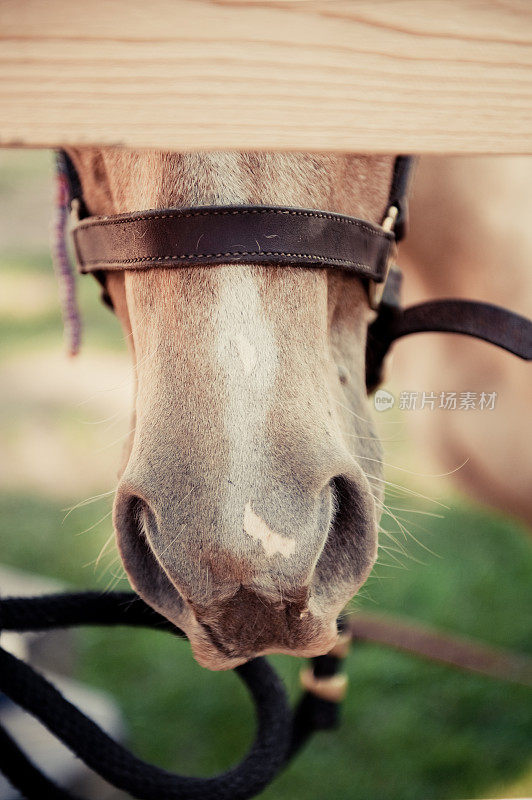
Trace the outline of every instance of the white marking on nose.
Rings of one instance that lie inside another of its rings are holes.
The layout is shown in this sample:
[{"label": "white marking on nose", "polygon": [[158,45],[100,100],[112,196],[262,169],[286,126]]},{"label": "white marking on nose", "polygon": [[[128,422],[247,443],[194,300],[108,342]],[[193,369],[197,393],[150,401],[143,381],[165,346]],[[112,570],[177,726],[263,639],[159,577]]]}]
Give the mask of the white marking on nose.
[{"label": "white marking on nose", "polygon": [[250,342],[248,338],[241,333],[238,333],[236,337],[235,341],[239,356],[245,371],[249,375],[251,373],[256,363],[257,359],[256,349],[254,345]]},{"label": "white marking on nose", "polygon": [[265,552],[269,558],[278,553],[287,558],[293,554],[296,544],[295,539],[284,536],[270,529],[266,522],[252,510],[250,501],[245,506],[243,527],[246,534],[255,539],[261,542]]},{"label": "white marking on nose", "polygon": [[[231,471],[230,479],[236,484],[241,481],[243,463],[253,464],[258,454],[257,445],[265,430],[268,405],[277,370],[277,351],[273,329],[263,310],[258,285],[253,276],[251,268],[241,267],[218,267],[218,278],[220,282],[219,303],[217,313],[216,350],[219,362],[225,374],[225,426],[230,443]],[[247,377],[252,371],[254,376],[251,382]]]},{"label": "white marking on nose", "polygon": [[225,525],[227,530],[237,531],[241,542],[246,538],[242,530],[244,501],[255,493],[262,491],[264,465],[268,456],[268,415],[278,368],[278,354],[274,327],[263,306],[258,279],[254,274],[253,268],[245,265],[217,267],[217,278],[219,282],[219,301],[216,312],[216,330],[215,353],[224,377],[224,391],[219,393],[223,406],[225,437],[224,444],[227,448],[227,483],[225,487],[225,502],[221,510],[220,525]]}]

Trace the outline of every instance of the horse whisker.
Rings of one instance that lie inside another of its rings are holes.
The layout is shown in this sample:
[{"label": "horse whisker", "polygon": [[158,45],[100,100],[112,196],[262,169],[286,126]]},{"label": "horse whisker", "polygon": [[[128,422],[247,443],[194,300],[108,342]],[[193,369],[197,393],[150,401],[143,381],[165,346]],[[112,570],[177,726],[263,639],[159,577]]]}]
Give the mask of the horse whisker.
[{"label": "horse whisker", "polygon": [[100,524],[112,514],[112,509],[109,511],[95,523],[84,530],[74,535],[78,536],[82,535],[92,530]]},{"label": "horse whisker", "polygon": [[115,489],[109,491],[98,494],[85,500],[81,501],[73,506],[62,509],[63,511],[67,511],[67,513],[63,519],[62,524],[64,523],[67,518],[73,511],[97,501],[114,493]]}]

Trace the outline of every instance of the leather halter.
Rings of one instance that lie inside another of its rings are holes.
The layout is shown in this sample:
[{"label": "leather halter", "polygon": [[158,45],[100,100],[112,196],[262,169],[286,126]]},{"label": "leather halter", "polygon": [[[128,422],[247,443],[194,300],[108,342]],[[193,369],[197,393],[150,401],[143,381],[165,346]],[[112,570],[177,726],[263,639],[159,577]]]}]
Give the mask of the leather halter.
[{"label": "leather halter", "polygon": [[404,236],[406,225],[406,202],[412,158],[398,155],[395,162],[387,213],[381,225],[328,211],[272,206],[214,206],[153,210],[108,216],[86,217],[79,178],[67,154],[61,151],[60,155],[68,181],[75,220],[72,231],[78,268],[83,273],[92,273],[104,287],[104,300],[113,307],[104,285],[107,271],[246,263],[295,267],[339,269],[358,275],[367,287],[370,303],[379,313],[368,329],[366,357],[366,383],[369,392],[381,382],[383,361],[392,343],[400,337],[418,332],[448,332],[469,335],[494,344],[526,360],[532,360],[532,321],[501,307],[476,301],[446,299],[426,302],[404,309],[400,305],[401,274],[393,264],[396,243]]},{"label": "leather halter", "polygon": [[81,272],[201,265],[250,262],[255,264],[332,267],[354,272],[378,282],[384,281],[394,236],[380,227],[342,215],[310,210],[284,207],[228,206],[157,210],[106,217],[94,217],[78,222],[73,231],[76,254]]}]

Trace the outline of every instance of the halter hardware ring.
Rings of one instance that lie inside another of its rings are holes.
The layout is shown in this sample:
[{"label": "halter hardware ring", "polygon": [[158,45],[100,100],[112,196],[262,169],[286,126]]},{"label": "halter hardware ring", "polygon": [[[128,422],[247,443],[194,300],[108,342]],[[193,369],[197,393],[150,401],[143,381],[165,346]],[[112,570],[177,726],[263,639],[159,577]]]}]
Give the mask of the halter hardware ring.
[{"label": "halter hardware ring", "polygon": [[70,206],[70,227],[73,228],[76,224],[80,222],[81,216],[81,199],[76,197],[71,199]]},{"label": "halter hardware ring", "polygon": [[[396,259],[397,248],[394,242],[391,248],[382,282],[376,282],[370,278],[368,289],[369,301],[370,307],[374,310],[378,310],[381,303],[389,272]],[[393,231],[397,219],[399,214],[399,210],[397,206],[393,205],[389,208],[386,216],[381,226],[384,231],[389,232]]]}]

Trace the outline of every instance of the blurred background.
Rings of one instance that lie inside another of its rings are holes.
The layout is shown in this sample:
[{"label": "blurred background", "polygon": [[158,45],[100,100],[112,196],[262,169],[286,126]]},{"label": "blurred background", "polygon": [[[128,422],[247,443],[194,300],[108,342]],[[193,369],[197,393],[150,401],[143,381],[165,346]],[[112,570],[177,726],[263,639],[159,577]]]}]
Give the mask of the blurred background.
[{"label": "blurred background", "polygon": [[[123,334],[112,314],[99,303],[99,289],[90,276],[77,280],[84,327],[81,355],[71,360],[65,355],[57,289],[49,251],[49,233],[54,201],[54,160],[50,151],[0,151],[0,564],[56,579],[66,587],[128,589],[115,547],[110,514],[122,443],[129,432],[130,370]],[[334,798],[394,800],[524,797],[532,795],[532,697],[529,689],[425,662],[375,645],[355,644],[347,661],[350,686],[339,731],[316,735],[303,753],[261,797],[272,800]],[[480,508],[456,493],[446,479],[410,473],[424,471],[411,446],[401,411],[393,410],[381,424],[389,481],[379,563],[351,608],[390,612],[498,646],[531,653],[530,590],[532,547],[523,525],[501,514]],[[187,644],[153,632],[118,630],[77,631],[68,670],[74,678],[112,693],[126,720],[128,742],[141,757],[173,770],[205,776],[220,771],[241,757],[253,733],[252,711],[238,679],[227,673],[212,674],[195,665]],[[285,656],[272,658],[294,699],[298,695],[299,661]]]}]

